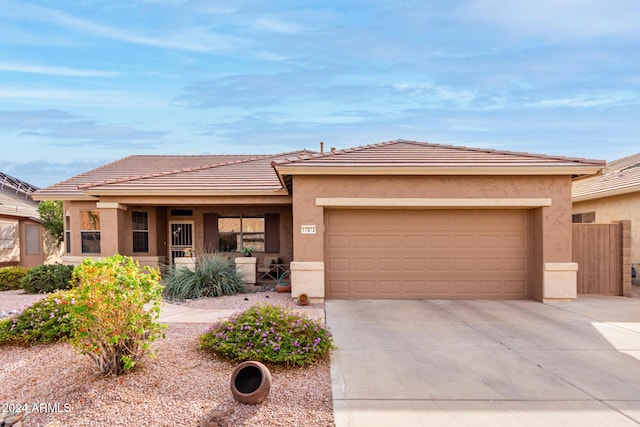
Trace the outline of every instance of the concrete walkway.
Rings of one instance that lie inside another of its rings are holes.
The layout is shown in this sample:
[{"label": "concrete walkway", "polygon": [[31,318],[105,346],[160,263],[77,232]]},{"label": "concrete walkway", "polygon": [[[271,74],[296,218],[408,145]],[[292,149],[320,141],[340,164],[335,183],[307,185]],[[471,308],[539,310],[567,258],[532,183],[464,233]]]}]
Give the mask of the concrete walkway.
[{"label": "concrete walkway", "polygon": [[[158,321],[166,323],[196,323],[207,324],[215,322],[221,319],[227,318],[239,310],[219,309],[203,309],[191,308],[181,305],[171,304],[164,302],[161,315]],[[293,309],[311,318],[320,319],[324,324],[325,320],[325,314],[323,309],[317,309],[311,306],[299,309],[293,308]]]},{"label": "concrete walkway", "polygon": [[484,301],[326,300],[327,324],[333,331],[338,349],[332,353],[331,368],[335,418],[337,427],[350,426],[614,426],[638,425],[640,418],[640,300],[618,297],[581,297],[577,302],[547,305],[531,301]]}]

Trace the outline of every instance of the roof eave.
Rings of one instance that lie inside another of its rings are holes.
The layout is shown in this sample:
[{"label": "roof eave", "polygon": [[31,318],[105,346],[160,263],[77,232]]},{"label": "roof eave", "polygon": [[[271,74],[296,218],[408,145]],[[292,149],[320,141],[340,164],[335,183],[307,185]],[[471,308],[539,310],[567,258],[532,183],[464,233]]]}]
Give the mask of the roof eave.
[{"label": "roof eave", "polygon": [[424,176],[433,175],[573,175],[592,175],[601,170],[602,165],[546,165],[524,166],[344,166],[274,165],[279,175],[420,175]]},{"label": "roof eave", "polygon": [[194,190],[187,190],[183,189],[177,190],[163,190],[159,189],[143,190],[137,189],[128,190],[120,189],[116,190],[112,189],[89,189],[85,190],[85,194],[92,197],[93,200],[101,196],[169,196],[173,197],[180,196],[275,196],[288,195],[287,190],[281,189],[260,190],[256,189],[242,190],[238,189],[224,190],[204,190],[200,189]]},{"label": "roof eave", "polygon": [[57,200],[80,201],[92,201],[98,199],[92,196],[76,192],[70,193],[65,192],[53,193],[39,193],[37,192],[32,194],[32,198],[34,201]]},{"label": "roof eave", "polygon": [[594,192],[577,196],[572,196],[572,201],[573,203],[586,201],[616,196],[623,195],[636,192],[640,192],[640,183],[621,188]]}]

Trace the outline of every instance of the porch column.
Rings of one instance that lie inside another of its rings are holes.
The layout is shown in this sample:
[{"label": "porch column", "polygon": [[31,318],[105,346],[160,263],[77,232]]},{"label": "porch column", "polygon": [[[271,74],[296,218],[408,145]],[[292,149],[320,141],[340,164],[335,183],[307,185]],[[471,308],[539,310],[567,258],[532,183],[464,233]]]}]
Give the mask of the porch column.
[{"label": "porch column", "polygon": [[100,212],[100,240],[101,256],[106,257],[118,254],[123,254],[125,251],[125,236],[126,230],[125,221],[125,217],[127,206],[116,202],[98,202],[96,205]]}]

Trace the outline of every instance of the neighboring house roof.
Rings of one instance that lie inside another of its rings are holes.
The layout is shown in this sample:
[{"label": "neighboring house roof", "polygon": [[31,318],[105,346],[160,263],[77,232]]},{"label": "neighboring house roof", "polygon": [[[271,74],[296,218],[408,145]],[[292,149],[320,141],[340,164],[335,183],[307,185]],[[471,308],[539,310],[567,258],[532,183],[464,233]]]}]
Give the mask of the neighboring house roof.
[{"label": "neighboring house roof", "polygon": [[38,203],[33,201],[30,195],[39,188],[20,180],[0,172],[0,217],[24,218],[28,218],[34,221],[40,222],[38,210]]},{"label": "neighboring house roof", "polygon": [[356,174],[365,173],[388,174],[448,175],[524,174],[531,175],[554,174],[587,175],[597,173],[604,165],[605,161],[534,154],[435,144],[423,142],[397,140],[296,158],[290,158],[274,163],[274,167],[283,175],[312,173],[339,174]]},{"label": "neighboring house roof", "polygon": [[276,173],[271,166],[271,161],[307,151],[270,155],[198,155],[194,156],[170,155],[142,155],[130,156],[97,168],[41,190],[35,194],[35,199],[90,199],[100,195],[209,195],[221,193],[256,194],[271,194],[284,191]]},{"label": "neighboring house roof", "polygon": [[592,177],[585,178],[574,181],[572,191],[572,201],[576,202],[636,192],[640,191],[640,153],[633,155],[610,162],[603,170],[602,174]]}]

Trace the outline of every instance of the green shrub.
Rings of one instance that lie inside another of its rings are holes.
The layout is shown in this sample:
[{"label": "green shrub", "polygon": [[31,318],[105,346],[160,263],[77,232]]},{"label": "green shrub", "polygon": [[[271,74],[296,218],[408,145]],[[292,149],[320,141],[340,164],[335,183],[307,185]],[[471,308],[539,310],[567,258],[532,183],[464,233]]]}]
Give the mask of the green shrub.
[{"label": "green shrub", "polygon": [[235,314],[227,320],[213,325],[200,337],[200,348],[213,351],[234,361],[253,360],[281,364],[302,366],[309,365],[328,356],[330,351],[334,347],[332,335],[326,327],[318,320],[311,319],[303,315],[294,313],[292,309],[278,306],[257,304],[242,312]]},{"label": "green shrub", "polygon": [[0,269],[0,291],[21,289],[21,282],[22,278],[26,275],[28,270],[26,268],[17,266],[19,267],[8,267]]},{"label": "green shrub", "polygon": [[49,293],[58,290],[66,290],[71,289],[72,285],[71,279],[74,266],[55,264],[53,265],[43,265],[29,269],[21,283],[22,288],[28,293]]},{"label": "green shrub", "polygon": [[197,259],[194,271],[187,268],[178,268],[169,275],[164,291],[164,295],[169,299],[182,300],[213,296],[232,295],[242,291],[243,290],[242,279],[241,275],[236,271],[234,262],[229,259],[220,256],[216,254],[205,254]]},{"label": "green shrub", "polygon": [[160,316],[161,306],[161,287],[158,282],[160,277],[158,270],[146,267],[143,272],[133,258],[115,255],[99,261],[85,259],[74,271],[73,276],[77,283],[74,293],[75,302],[71,305],[72,327],[71,343],[82,353],[88,355],[95,364],[97,372],[104,375],[111,374],[119,375],[135,367],[150,350],[150,343],[159,337],[164,337],[162,330],[167,326],[154,321]]},{"label": "green shrub", "polygon": [[0,322],[0,344],[7,343],[24,343],[29,344],[54,342],[68,339],[71,327],[70,323],[69,308],[71,304],[72,296],[71,291],[62,291],[49,295],[24,308],[18,313]]}]

